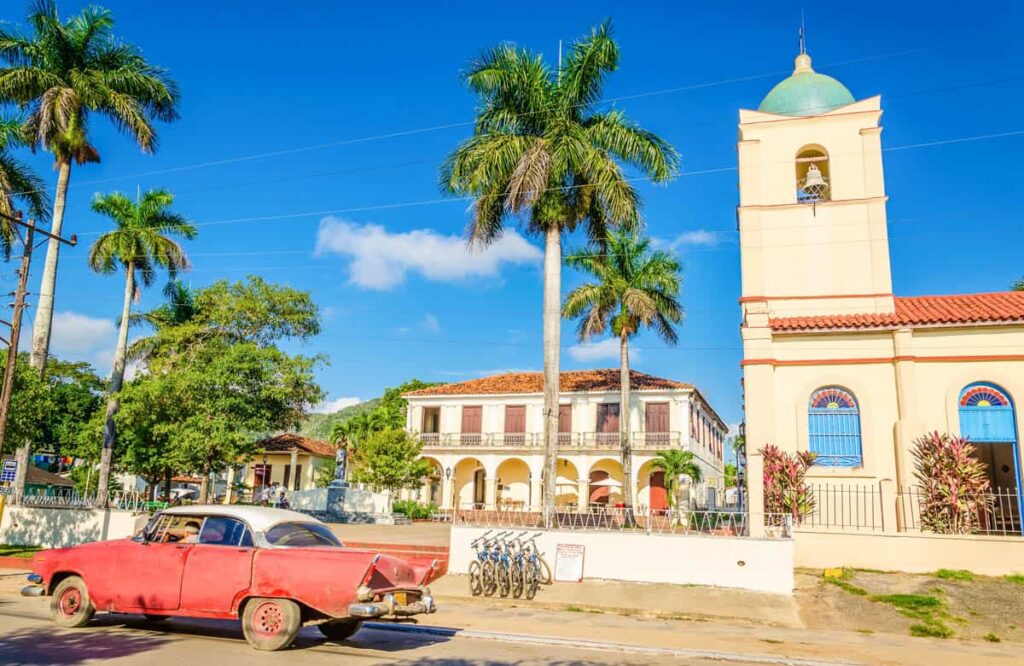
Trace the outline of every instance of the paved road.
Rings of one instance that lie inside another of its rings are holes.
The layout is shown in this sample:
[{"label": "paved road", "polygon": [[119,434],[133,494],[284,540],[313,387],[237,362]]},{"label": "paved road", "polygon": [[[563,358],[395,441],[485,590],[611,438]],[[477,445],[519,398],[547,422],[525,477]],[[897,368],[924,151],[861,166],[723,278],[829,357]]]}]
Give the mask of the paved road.
[{"label": "paved road", "polygon": [[463,666],[483,665],[487,666],[549,664],[580,666],[591,664],[711,664],[708,660],[586,649],[475,638],[436,636],[365,628],[349,641],[342,643],[327,643],[314,627],[303,629],[293,648],[279,653],[256,653],[245,643],[237,622],[174,619],[158,624],[148,624],[139,616],[99,614],[88,627],[76,630],[57,630],[47,618],[47,600],[0,596],[0,664],[172,664],[176,666],[250,664],[255,662],[289,664],[374,664],[391,663],[420,666],[446,665]]}]

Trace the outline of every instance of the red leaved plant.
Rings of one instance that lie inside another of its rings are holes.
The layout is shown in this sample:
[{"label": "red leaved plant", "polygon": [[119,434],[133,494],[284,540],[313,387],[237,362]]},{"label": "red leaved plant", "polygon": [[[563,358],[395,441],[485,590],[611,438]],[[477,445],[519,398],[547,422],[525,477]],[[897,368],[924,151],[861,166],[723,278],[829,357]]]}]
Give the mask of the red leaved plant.
[{"label": "red leaved plant", "polygon": [[764,504],[769,524],[779,523],[779,516],[786,514],[792,516],[794,524],[798,524],[815,509],[815,501],[813,490],[805,481],[806,470],[813,464],[816,454],[810,452],[786,453],[774,445],[768,444],[758,452],[763,456],[763,466]]},{"label": "red leaved plant", "polygon": [[915,474],[920,490],[921,523],[924,528],[940,534],[968,534],[978,530],[991,503],[990,484],[985,463],[974,457],[977,448],[964,438],[936,432],[915,439],[912,452],[915,462]]}]

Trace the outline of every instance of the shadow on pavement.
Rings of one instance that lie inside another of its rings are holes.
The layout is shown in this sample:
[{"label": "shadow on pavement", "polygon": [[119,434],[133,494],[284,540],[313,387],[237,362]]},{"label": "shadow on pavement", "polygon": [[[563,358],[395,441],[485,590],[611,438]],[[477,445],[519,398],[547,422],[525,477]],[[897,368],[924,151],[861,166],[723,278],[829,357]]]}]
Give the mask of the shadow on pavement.
[{"label": "shadow on pavement", "polygon": [[121,633],[85,632],[56,632],[50,627],[43,629],[20,630],[6,634],[0,642],[0,663],[8,664],[17,663],[78,664],[92,661],[128,657],[155,649],[167,642],[163,637],[139,636]]}]

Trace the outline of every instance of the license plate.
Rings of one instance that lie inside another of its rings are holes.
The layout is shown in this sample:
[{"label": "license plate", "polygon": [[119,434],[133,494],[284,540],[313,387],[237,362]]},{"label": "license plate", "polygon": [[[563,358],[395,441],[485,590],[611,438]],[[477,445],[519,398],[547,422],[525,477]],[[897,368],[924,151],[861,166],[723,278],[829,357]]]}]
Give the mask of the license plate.
[{"label": "license plate", "polygon": [[407,592],[396,592],[394,596],[397,603],[403,605],[407,605]]}]

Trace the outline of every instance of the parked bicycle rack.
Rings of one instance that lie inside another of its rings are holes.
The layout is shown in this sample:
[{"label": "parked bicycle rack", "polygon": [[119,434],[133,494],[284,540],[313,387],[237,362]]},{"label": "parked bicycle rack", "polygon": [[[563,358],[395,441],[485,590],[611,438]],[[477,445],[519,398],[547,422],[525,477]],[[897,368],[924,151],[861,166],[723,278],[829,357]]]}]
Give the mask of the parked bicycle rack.
[{"label": "parked bicycle rack", "polygon": [[535,541],[537,534],[527,536],[527,531],[515,534],[511,531],[505,531],[494,534],[489,530],[471,543],[477,553],[469,568],[469,581],[470,591],[473,596],[492,596],[496,593],[503,598],[507,597],[533,599],[541,585],[549,585],[552,581],[551,570],[539,551]]}]

